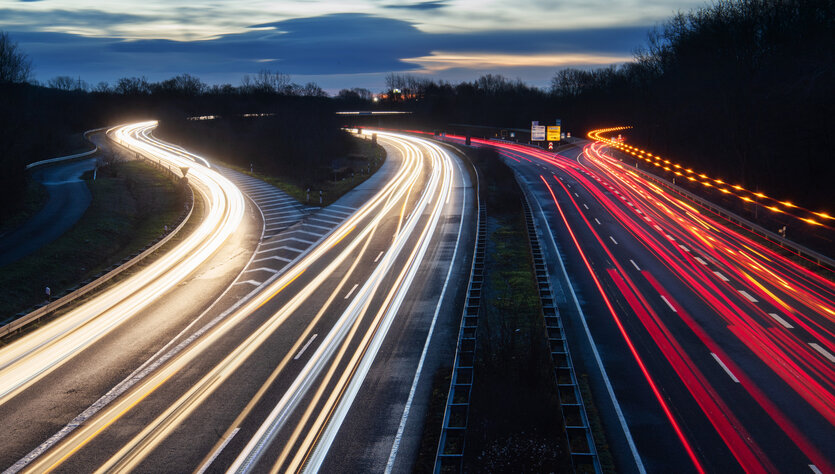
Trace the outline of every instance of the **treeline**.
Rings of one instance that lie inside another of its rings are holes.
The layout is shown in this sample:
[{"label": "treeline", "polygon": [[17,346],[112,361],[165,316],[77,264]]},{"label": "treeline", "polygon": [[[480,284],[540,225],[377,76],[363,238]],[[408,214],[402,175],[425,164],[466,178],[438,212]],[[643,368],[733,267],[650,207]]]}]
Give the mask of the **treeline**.
[{"label": "treeline", "polygon": [[414,117],[394,119],[403,125],[445,128],[452,122],[528,129],[531,120],[550,121],[561,117],[564,128],[578,134],[603,126],[630,125],[636,127],[625,134],[630,142],[713,175],[830,212],[835,199],[835,160],[831,159],[834,144],[835,108],[835,0],[745,0],[725,1],[677,15],[650,33],[646,46],[636,53],[634,62],[594,70],[568,69],[556,73],[548,91],[498,76],[487,75],[475,81],[452,84],[412,76],[390,75],[387,84],[388,94],[383,98],[388,105],[396,103],[413,111]]}]

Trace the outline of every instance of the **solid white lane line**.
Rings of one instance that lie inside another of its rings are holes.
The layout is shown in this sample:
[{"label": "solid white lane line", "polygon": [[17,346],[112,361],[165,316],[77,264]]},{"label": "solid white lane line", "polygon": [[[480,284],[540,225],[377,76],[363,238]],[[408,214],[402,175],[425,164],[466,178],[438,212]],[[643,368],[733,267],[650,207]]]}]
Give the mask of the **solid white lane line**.
[{"label": "solid white lane line", "polygon": [[300,350],[294,358],[294,360],[298,360],[305,351],[311,344],[315,339],[317,337],[318,333],[314,333],[308,341]]},{"label": "solid white lane line", "polygon": [[212,455],[200,468],[197,472],[197,474],[201,474],[205,473],[208,468],[212,463],[216,459],[220,453],[228,444],[231,440],[238,432],[240,429],[239,427],[232,431],[232,432],[224,441]]},{"label": "solid white lane line", "polygon": [[380,251],[380,252],[374,260],[374,263],[378,262],[381,257],[384,253],[384,251]]},{"label": "solid white lane line", "polygon": [[613,241],[613,243],[617,245],[618,243],[610,234],[609,238]]},{"label": "solid white lane line", "polygon": [[668,306],[673,312],[677,312],[677,310],[675,308],[665,296],[661,295],[660,296],[661,298]]},{"label": "solid white lane line", "polygon": [[358,283],[354,285],[346,295],[344,298],[344,299],[348,299],[353,293],[358,286]]},{"label": "solid white lane line", "polygon": [[788,329],[793,329],[794,327],[787,321],[775,313],[767,313],[780,324],[784,327]]},{"label": "solid white lane line", "polygon": [[587,210],[590,208],[586,205],[588,204],[583,203],[584,208]]},{"label": "solid white lane line", "polygon": [[600,221],[596,218],[594,219],[598,225],[602,225]]},{"label": "solid white lane line", "polygon": [[715,353],[711,352],[711,355],[726,373],[735,383],[739,383],[739,381],[735,375],[731,372],[725,364]]},{"label": "solid white lane line", "polygon": [[713,273],[722,280],[728,283],[729,279],[721,273],[717,271],[714,271]]},{"label": "solid white lane line", "polygon": [[639,271],[641,271],[641,270],[638,265],[634,262],[635,261],[631,259],[629,260],[635,268]]},{"label": "solid white lane line", "polygon": [[752,296],[752,295],[743,290],[738,290],[738,292],[751,302],[753,303],[757,303],[758,301],[757,299]]},{"label": "solid white lane line", "polygon": [[708,265],[708,263],[706,261],[699,257],[694,257],[696,261],[703,265]]},{"label": "solid white lane line", "polygon": [[812,341],[809,345],[818,352],[831,362],[835,364],[835,355],[832,354],[824,348],[818,344],[813,342]]}]

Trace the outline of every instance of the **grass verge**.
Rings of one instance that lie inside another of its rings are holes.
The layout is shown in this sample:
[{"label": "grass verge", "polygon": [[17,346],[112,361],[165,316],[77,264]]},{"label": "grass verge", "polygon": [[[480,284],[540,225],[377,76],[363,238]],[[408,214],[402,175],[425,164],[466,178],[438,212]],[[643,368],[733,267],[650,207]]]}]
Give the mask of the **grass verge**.
[{"label": "grass verge", "polygon": [[566,472],[571,470],[571,462],[568,456],[555,378],[545,335],[544,324],[523,215],[522,196],[511,171],[495,156],[495,152],[484,150],[473,157],[482,180],[487,210],[488,233],[485,266],[485,284],[482,291],[482,311],[479,321],[474,380],[467,433],[464,465],[467,472]]},{"label": "grass verge", "polygon": [[0,226],[0,235],[14,230],[36,214],[42,209],[48,200],[48,193],[44,185],[31,178],[27,178],[27,185],[20,209],[12,216],[4,221]]},{"label": "grass verge", "polygon": [[162,233],[165,225],[173,225],[181,214],[185,195],[164,173],[141,161],[118,162],[99,171],[97,180],[87,182],[92,196],[91,204],[80,220],[65,234],[28,257],[3,267],[0,273],[0,316],[7,322],[17,313],[27,309],[43,300],[45,287],[50,286],[53,295],[57,295],[140,250]]}]

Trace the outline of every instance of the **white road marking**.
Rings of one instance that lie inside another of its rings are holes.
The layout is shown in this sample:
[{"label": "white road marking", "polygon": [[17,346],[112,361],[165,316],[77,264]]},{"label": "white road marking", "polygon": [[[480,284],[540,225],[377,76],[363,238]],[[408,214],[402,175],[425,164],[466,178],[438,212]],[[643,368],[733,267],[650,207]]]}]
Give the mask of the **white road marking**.
[{"label": "white road marking", "polygon": [[584,206],[587,211],[589,208],[587,205],[587,204],[584,203],[583,206]]},{"label": "white road marking", "polygon": [[699,257],[695,257],[695,260],[701,264],[706,266],[708,263],[706,261]]},{"label": "white road marking", "polygon": [[759,301],[758,300],[744,290],[738,290],[738,292],[751,302],[753,303],[757,303]]},{"label": "white road marking", "polygon": [[596,218],[594,219],[598,225],[602,225],[600,221]]},{"label": "white road marking", "polygon": [[577,193],[575,191],[574,193],[575,197],[579,197]]},{"label": "white road marking", "polygon": [[686,252],[690,252],[690,249],[684,245],[681,245],[680,243],[679,247]]},{"label": "white road marking", "polygon": [[629,260],[636,269],[636,270],[641,271],[641,270],[638,265],[634,262],[635,261],[631,259]]},{"label": "white road marking", "polygon": [[243,280],[245,281],[240,281],[235,283],[235,285],[246,284],[250,284],[256,286],[260,286],[262,282],[257,281],[253,280]]},{"label": "white road marking", "polygon": [[298,360],[305,351],[311,344],[314,341],[318,334],[316,333],[317,334],[313,334],[306,344],[303,346],[294,358],[294,360]]},{"label": "white road marking", "polygon": [[197,474],[201,474],[205,473],[208,468],[212,463],[216,459],[220,453],[228,444],[231,440],[238,432],[240,429],[239,427],[232,431],[232,432],[224,441],[212,455],[200,468],[197,472]]},{"label": "white road marking", "polygon": [[711,352],[712,357],[713,357],[720,366],[734,382],[739,383],[739,381],[735,375],[731,372],[725,364],[716,354]]},{"label": "white road marking", "polygon": [[617,245],[619,243],[611,236],[608,237],[613,241],[613,243]]},{"label": "white road marking", "polygon": [[278,256],[271,256],[269,257],[262,258],[255,260],[253,260],[253,263],[258,262],[270,260],[277,260],[289,263],[293,260]]},{"label": "white road marking", "polygon": [[714,271],[713,273],[722,280],[728,283],[729,279],[721,273],[717,271]]},{"label": "white road marking", "polygon": [[661,227],[657,225],[654,225],[653,227],[660,232],[662,231]]},{"label": "white road marking", "polygon": [[818,344],[813,342],[812,341],[809,345],[818,352],[831,362],[835,364],[835,355],[832,354],[824,348]]},{"label": "white road marking", "polygon": [[788,329],[793,329],[794,327],[788,322],[777,314],[775,313],[768,313],[768,314],[784,327]]},{"label": "white road marking", "polygon": [[813,473],[816,474],[822,474],[822,473],[819,468],[818,468],[813,464],[809,464],[808,466]]},{"label": "white road marking", "polygon": [[353,293],[358,286],[356,283],[346,295],[344,298],[344,299],[348,299]]},{"label": "white road marking", "polygon": [[378,262],[381,257],[384,253],[384,251],[381,251],[374,260],[374,263]]},{"label": "white road marking", "polygon": [[677,313],[677,311],[666,297],[662,295],[660,295],[661,299],[665,302],[672,311]]}]

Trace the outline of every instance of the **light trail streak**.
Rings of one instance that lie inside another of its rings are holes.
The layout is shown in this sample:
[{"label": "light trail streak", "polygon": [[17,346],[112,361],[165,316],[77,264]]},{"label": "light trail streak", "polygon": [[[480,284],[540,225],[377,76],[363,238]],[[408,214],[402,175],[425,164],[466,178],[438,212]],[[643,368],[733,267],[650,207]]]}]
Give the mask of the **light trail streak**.
[{"label": "light trail streak", "polygon": [[174,248],[145,268],[49,324],[4,348],[0,353],[0,403],[4,403],[60,366],[76,354],[146,307],[181,281],[214,253],[237,228],[244,213],[244,197],[233,184],[214,171],[196,164],[173,151],[165,150],[142,141],[141,136],[145,136],[156,126],[156,122],[145,122],[110,129],[108,133],[116,141],[136,151],[170,166],[190,165],[193,186],[201,193],[206,204],[206,214],[202,224]]}]

